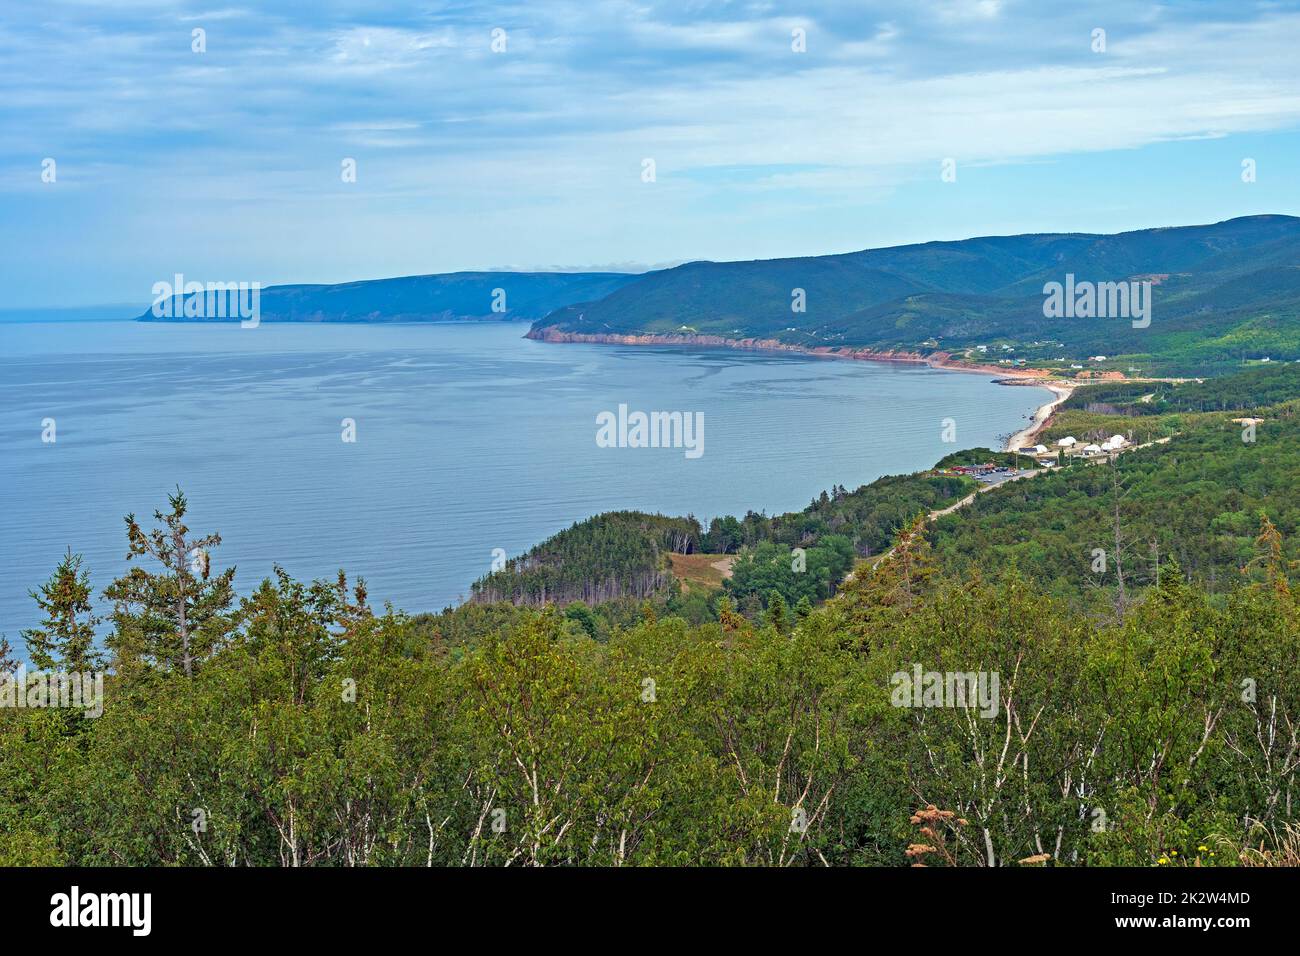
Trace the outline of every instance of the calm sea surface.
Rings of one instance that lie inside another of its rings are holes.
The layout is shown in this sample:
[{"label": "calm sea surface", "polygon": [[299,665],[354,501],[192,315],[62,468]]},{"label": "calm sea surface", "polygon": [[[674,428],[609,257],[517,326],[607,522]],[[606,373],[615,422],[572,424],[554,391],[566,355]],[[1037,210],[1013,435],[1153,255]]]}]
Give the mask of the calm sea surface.
[{"label": "calm sea surface", "polygon": [[[912,367],[712,350],[545,344],[524,340],[525,325],[239,325],[5,322],[0,330],[0,629],[21,652],[20,630],[37,622],[37,609],[26,593],[45,579],[67,546],[83,554],[98,589],[126,568],[123,514],[150,517],[178,484],[189,497],[191,529],[223,534],[212,567],[237,566],[236,585],[245,594],[278,563],[299,578],[330,576],[341,567],[368,580],[372,601],[418,612],[453,604],[490,565],[493,548],[515,555],[575,521],[612,508],[710,516],[799,509],[833,483],[854,487],[883,475],[923,469],[956,447],[994,445],[1051,396],[1043,389],[994,385],[989,377]],[[703,457],[688,459],[682,449],[605,449],[596,445],[596,415],[625,403],[631,410],[703,412]],[[957,421],[958,446],[941,443],[941,421]],[[42,419],[56,422],[56,442],[42,442]],[[356,422],[356,442],[341,440],[345,417]]]}]

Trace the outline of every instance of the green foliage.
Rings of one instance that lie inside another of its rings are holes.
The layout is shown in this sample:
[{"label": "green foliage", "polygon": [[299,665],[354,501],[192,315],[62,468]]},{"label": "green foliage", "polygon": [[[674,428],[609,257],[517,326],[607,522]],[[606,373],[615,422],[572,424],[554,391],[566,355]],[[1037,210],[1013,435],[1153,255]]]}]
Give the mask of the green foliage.
[{"label": "green foliage", "polygon": [[508,601],[515,604],[567,603],[576,600],[591,603],[624,597],[645,598],[671,586],[673,577],[665,562],[667,551],[688,552],[694,550],[701,536],[698,522],[690,518],[682,519],[632,512],[610,512],[577,523],[540,544],[521,557],[507,561],[505,568],[489,574],[472,585],[472,600],[480,602]]},{"label": "green foliage", "polygon": [[935,464],[935,469],[950,469],[957,465],[968,466],[992,463],[1000,467],[1022,468],[1034,466],[1023,454],[1019,455],[1013,452],[996,451],[986,448],[974,448],[961,450],[947,455]]},{"label": "green foliage", "polygon": [[234,599],[232,568],[209,580],[210,561],[209,550],[221,544],[219,534],[192,539],[184,519],[188,505],[179,488],[169,499],[170,513],[155,512],[154,518],[163,526],[145,533],[132,514],[126,517],[129,548],[127,559],[150,558],[162,567],[161,573],[151,573],[136,565],[105,590],[105,597],[114,602],[114,634],[107,643],[120,668],[147,667],[178,670],[191,677],[196,663],[214,654],[228,629],[227,615]]},{"label": "green foliage", "polygon": [[733,566],[733,576],[725,582],[726,591],[743,606],[747,597],[758,596],[770,606],[772,596],[779,596],[786,608],[805,598],[813,602],[823,601],[833,593],[835,586],[851,569],[855,557],[848,537],[833,534],[823,539],[820,546],[803,549],[802,555],[774,542],[764,542],[742,553]]},{"label": "green foliage", "polygon": [[886,476],[852,492],[839,488],[813,502],[803,511],[777,516],[771,522],[770,539],[790,547],[817,545],[825,545],[827,536],[841,536],[850,538],[855,553],[861,556],[879,554],[888,548],[900,530],[909,525],[917,513],[950,505],[975,489],[973,480],[958,476],[943,476],[921,473],[912,475]]},{"label": "green foliage", "polygon": [[[696,593],[682,595],[666,562],[667,552],[742,553],[724,587],[743,606],[762,604],[775,589],[791,607],[805,597],[815,604],[828,598],[852,566],[855,555],[879,554],[918,512],[949,505],[975,488],[974,481],[955,475],[921,474],[883,477],[852,492],[837,485],[803,510],[770,517],[750,511],[741,520],[728,515],[713,519],[706,533],[692,516],[684,519],[630,512],[607,512],[573,525],[473,584],[472,603],[491,608],[505,602],[522,606],[581,601],[596,608],[596,618],[582,623],[589,635],[603,641],[620,625],[627,626],[625,601],[651,600],[694,623],[716,619],[713,597]],[[482,620],[489,628],[505,612],[458,609],[417,617],[418,625],[443,634],[451,644],[473,643],[485,628],[465,627],[470,618]],[[806,551],[806,568],[793,570],[793,550]]]},{"label": "green foliage", "polygon": [[1062,410],[1082,410],[1101,414],[1137,417],[1164,415],[1178,412],[1246,411],[1283,403],[1300,398],[1300,366],[1295,363],[1270,362],[1218,377],[1181,383],[1161,382],[1110,382],[1080,387],[1060,406]]},{"label": "green foliage", "polygon": [[[1188,577],[1212,592],[1228,590],[1254,555],[1259,513],[1266,512],[1293,549],[1300,527],[1300,489],[1287,476],[1300,472],[1300,423],[1295,402],[1266,410],[1252,441],[1243,441],[1243,424],[1231,422],[1232,413],[1185,417],[1174,440],[1120,455],[1113,464],[1079,464],[1010,485],[980,497],[968,507],[934,523],[934,546],[946,573],[959,576],[980,568],[1017,566],[1050,592],[1077,597],[1113,593],[1122,574],[1127,587],[1154,585],[1159,560],[1172,554]],[[1095,548],[1106,552],[1105,571],[1094,571]]]},{"label": "green foliage", "polygon": [[93,614],[88,572],[83,569],[81,555],[75,555],[69,550],[56,568],[48,582],[30,594],[45,615],[43,626],[23,632],[33,666],[43,670],[57,670],[67,672],[93,670],[101,665],[101,657],[95,649],[95,627],[99,620]]}]

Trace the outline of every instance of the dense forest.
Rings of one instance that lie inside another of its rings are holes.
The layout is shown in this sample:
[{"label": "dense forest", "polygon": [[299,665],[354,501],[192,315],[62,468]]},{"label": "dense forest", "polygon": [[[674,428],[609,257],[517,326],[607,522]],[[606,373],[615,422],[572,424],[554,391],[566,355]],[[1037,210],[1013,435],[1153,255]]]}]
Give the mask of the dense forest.
[{"label": "dense forest", "polygon": [[1240,410],[1266,407],[1297,397],[1297,383],[1300,373],[1295,363],[1261,363],[1224,377],[1180,383],[1166,382],[1118,381],[1088,385],[1075,390],[1060,406],[1061,410],[1082,410],[1096,413],[1132,416],[1152,416],[1180,412],[1202,412]]},{"label": "dense forest", "polygon": [[680,519],[634,512],[610,512],[577,523],[535,547],[520,558],[506,560],[503,565],[472,585],[472,601],[485,602],[507,601],[517,604],[581,601],[593,603],[624,597],[645,598],[668,587],[672,578],[665,561],[666,552],[689,553],[695,549],[702,533],[694,518]]},{"label": "dense forest", "polygon": [[[1110,594],[1153,583],[1163,558],[1173,555],[1186,575],[1211,592],[1231,587],[1251,558],[1260,515],[1265,512],[1292,543],[1300,532],[1300,494],[1293,477],[1300,472],[1300,402],[1275,406],[1255,429],[1253,440],[1243,441],[1244,426],[1223,415],[1181,422],[1170,441],[1119,456],[1112,465],[1080,464],[1018,482],[994,494],[982,495],[960,514],[940,518],[933,529],[935,548],[947,573],[963,573],[977,568],[1018,566],[1041,586],[1065,597],[1101,589]],[[1053,429],[1086,436],[1088,431],[1066,423]],[[1105,551],[1104,570],[1094,570],[1096,548]]]},{"label": "dense forest", "polygon": [[[892,558],[807,614],[787,614],[776,601],[754,622],[720,601],[718,620],[697,626],[644,605],[639,619],[599,641],[557,608],[475,607],[454,648],[427,626],[392,610],[377,615],[346,581],[301,583],[282,573],[235,602],[228,577],[187,561],[186,501],[177,495],[153,532],[129,526],[133,568],[116,582],[102,717],[53,708],[0,709],[0,864],[358,865],[703,864],[746,865],[1200,865],[1284,862],[1294,847],[1300,732],[1300,613],[1277,529],[1262,520],[1246,573],[1232,590],[1212,598],[1168,559],[1157,584],[1117,612],[1098,617],[1038,591],[1020,574],[954,579],[940,574],[920,523],[900,532]],[[27,637],[56,669],[95,668],[85,571],[70,556],[40,593],[46,620]],[[989,701],[899,701],[898,680],[916,670],[965,674],[994,683]]]},{"label": "dense forest", "polygon": [[[922,474],[885,477],[851,492],[839,485],[821,495],[802,511],[771,516],[751,511],[741,518],[726,516],[712,519],[706,532],[694,517],[676,518],[633,512],[605,513],[572,525],[472,585],[472,600],[480,603],[505,602],[534,605],[575,602],[598,603],[621,598],[668,597],[676,583],[668,567],[667,553],[745,554],[735,566],[735,578],[728,586],[732,593],[746,596],[758,589],[764,597],[775,586],[793,602],[806,593],[813,600],[826,599],[853,565],[854,558],[881,553],[917,512],[948,505],[974,489],[974,481],[959,476]],[[764,569],[763,576],[780,575],[783,584],[745,585],[749,570]],[[812,567],[810,575],[791,569],[796,547],[805,553],[799,563]]]}]

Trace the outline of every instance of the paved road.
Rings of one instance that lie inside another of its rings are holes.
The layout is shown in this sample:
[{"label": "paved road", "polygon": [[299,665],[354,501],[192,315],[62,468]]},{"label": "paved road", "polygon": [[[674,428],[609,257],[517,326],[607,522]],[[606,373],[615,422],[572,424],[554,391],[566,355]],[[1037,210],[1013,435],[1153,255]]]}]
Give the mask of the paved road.
[{"label": "paved road", "polygon": [[[1048,469],[1022,469],[1015,472],[979,476],[974,479],[982,484],[977,490],[949,506],[930,511],[927,516],[927,522],[932,522],[937,518],[951,513],[967,506],[979,495],[1011,481],[1032,477]],[[841,588],[855,577],[858,571],[868,563],[868,559],[857,565],[845,578],[841,584]],[[892,556],[894,548],[869,563],[873,571],[879,564]]]},{"label": "paved road", "polygon": [[[1052,469],[1023,469],[1012,473],[1005,473],[974,477],[982,485],[977,490],[949,506],[930,511],[927,516],[927,523],[965,507],[975,500],[977,496],[1010,481],[1031,477]],[[890,558],[894,552],[892,548],[872,561],[868,559],[861,562],[849,573],[841,584],[841,588],[855,577],[858,571],[869,564],[873,571],[882,562]],[[1167,436],[1146,443],[1131,446],[1121,449],[1121,454],[1169,442],[1173,436]],[[1092,460],[1092,464],[1109,460],[1109,456],[1102,455]]]}]

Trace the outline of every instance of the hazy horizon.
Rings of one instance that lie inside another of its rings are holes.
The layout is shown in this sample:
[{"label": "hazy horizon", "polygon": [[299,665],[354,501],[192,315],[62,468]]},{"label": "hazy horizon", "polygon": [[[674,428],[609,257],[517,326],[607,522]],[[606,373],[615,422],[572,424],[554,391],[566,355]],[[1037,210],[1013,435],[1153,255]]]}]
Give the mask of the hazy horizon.
[{"label": "hazy horizon", "polygon": [[[116,319],[131,319],[148,306],[148,300],[138,303],[106,302],[89,302],[79,305],[45,305],[0,307],[0,321],[10,321],[38,314],[47,321],[110,321]],[[467,273],[557,273],[606,272],[638,275],[675,267],[693,260],[681,260],[674,262],[634,268],[593,267],[555,267],[547,269],[492,269],[456,270]],[[276,286],[345,284],[417,277],[406,275],[383,275],[370,277],[341,279],[336,282],[314,283],[284,282]],[[1124,232],[1210,225],[1215,223],[1172,223],[1144,227]],[[964,237],[954,240],[928,240],[901,245],[923,245],[929,242],[943,241],[947,242],[1032,234],[1000,234]],[[898,247],[875,246],[825,254],[832,255]],[[1256,213],[1253,217],[1274,216],[1289,218],[1300,218],[1286,213]],[[1064,230],[1037,234],[1065,234]],[[776,255],[767,259],[796,258]],[[434,275],[439,273],[426,273],[421,275]]]}]

